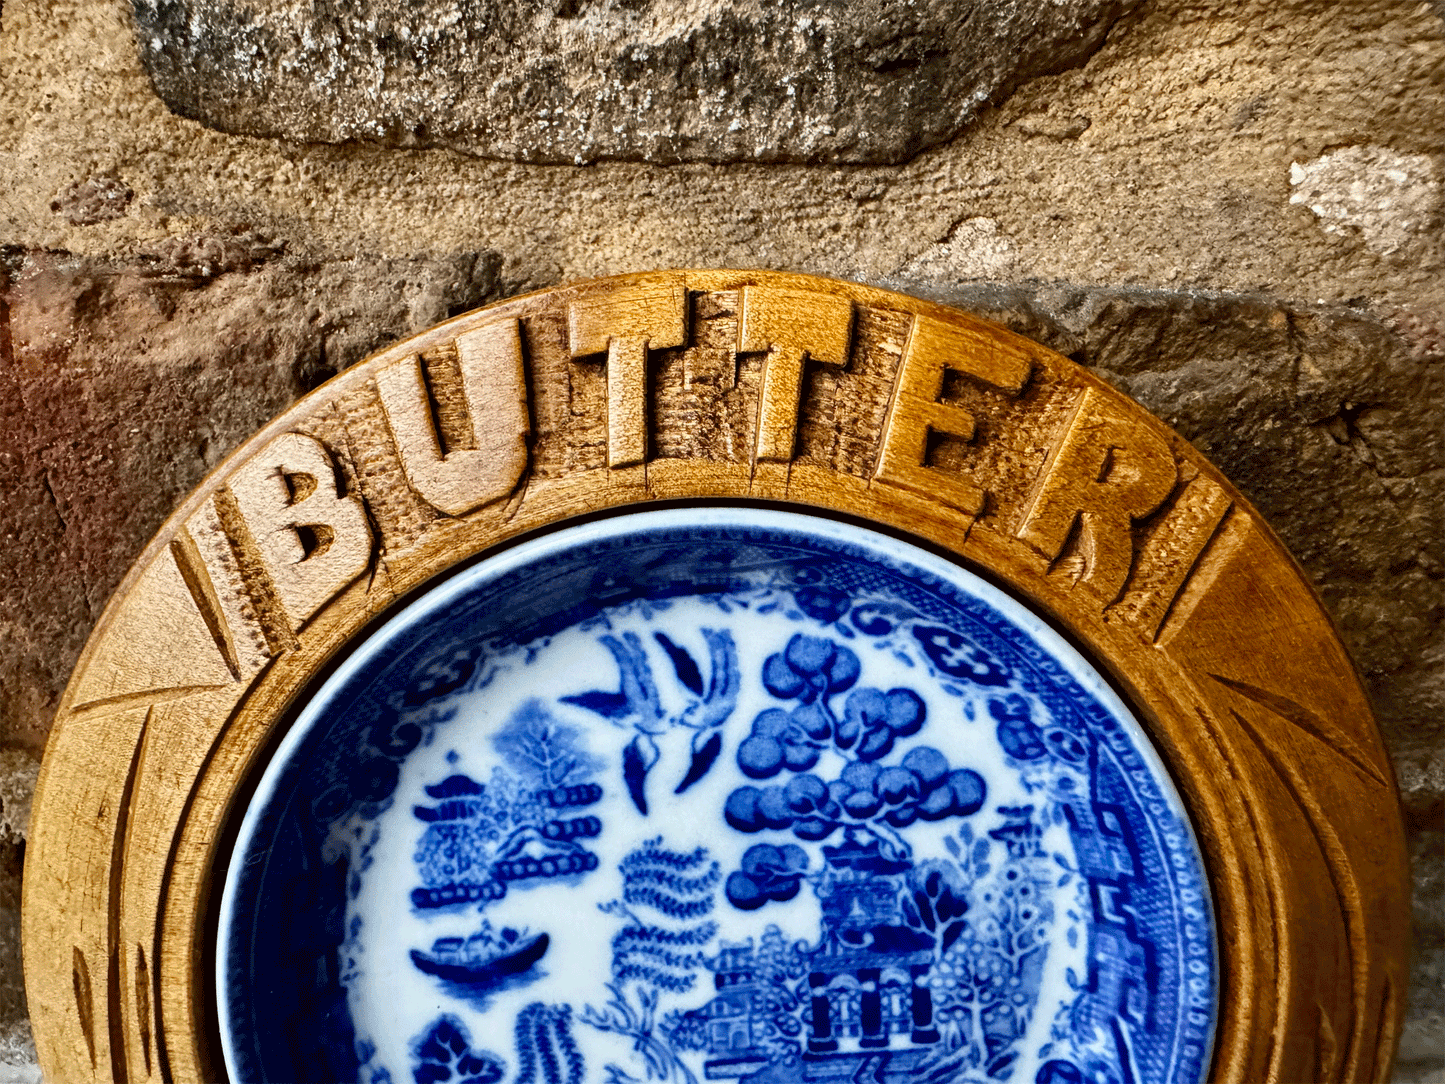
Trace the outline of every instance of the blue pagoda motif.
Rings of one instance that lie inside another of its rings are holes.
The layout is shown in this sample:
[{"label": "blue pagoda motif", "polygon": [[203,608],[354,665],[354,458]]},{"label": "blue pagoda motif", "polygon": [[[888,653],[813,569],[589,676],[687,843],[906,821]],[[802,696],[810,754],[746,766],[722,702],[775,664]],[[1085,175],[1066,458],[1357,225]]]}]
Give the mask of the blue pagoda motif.
[{"label": "blue pagoda motif", "polygon": [[1138,848],[1131,836],[1128,811],[1122,803],[1110,803],[1106,798],[1117,785],[1112,770],[1096,763],[1092,775],[1094,801],[1079,794],[1063,804],[1081,874],[1089,881],[1089,981],[1075,1008],[1075,1031],[1080,1034],[1096,1036],[1104,1064],[1123,1081],[1139,1073],[1136,1033],[1141,1037],[1156,1029],[1149,991],[1159,985],[1155,947],[1141,926],[1133,899],[1136,885],[1149,895],[1137,858]]},{"label": "blue pagoda motif", "polygon": [[852,1080],[866,1061],[876,1063],[877,1080],[905,1079],[908,1072],[941,1038],[933,1020],[932,992],[924,981],[934,961],[937,943],[934,933],[916,927],[905,910],[914,864],[908,856],[889,854],[877,836],[850,830],[839,845],[823,847],[825,868],[812,882],[823,912],[818,943],[785,945],[773,926],[756,950],[752,941],[724,943],[718,955],[708,960],[718,994],[705,1006],[687,1015],[709,1056],[703,1068],[708,1079],[739,1078],[747,1084],[787,1080]]}]

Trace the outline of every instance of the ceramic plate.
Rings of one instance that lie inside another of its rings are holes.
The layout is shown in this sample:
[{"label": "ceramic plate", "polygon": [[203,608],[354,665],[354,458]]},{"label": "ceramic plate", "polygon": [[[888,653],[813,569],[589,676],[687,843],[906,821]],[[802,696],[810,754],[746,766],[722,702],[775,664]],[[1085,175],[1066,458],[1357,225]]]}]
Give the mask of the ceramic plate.
[{"label": "ceramic plate", "polygon": [[747,507],[640,512],[563,529],[504,551],[447,579],[364,641],[307,704],[270,763],[247,810],[224,887],[217,990],[225,1060],[233,1081],[361,1080],[370,1084],[886,1081],[1142,1084],[1201,1081],[1208,1069],[1218,984],[1214,934],[1202,861],[1177,793],[1139,724],[1087,661],[1027,608],[956,565],[883,534],[826,519]]}]

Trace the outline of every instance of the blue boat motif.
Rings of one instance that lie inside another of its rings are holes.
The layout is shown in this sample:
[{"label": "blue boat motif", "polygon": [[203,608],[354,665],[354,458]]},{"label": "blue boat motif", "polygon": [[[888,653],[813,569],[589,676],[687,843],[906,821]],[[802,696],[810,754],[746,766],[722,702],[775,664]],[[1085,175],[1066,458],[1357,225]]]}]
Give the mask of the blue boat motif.
[{"label": "blue boat motif", "polygon": [[480,993],[489,990],[511,977],[526,973],[545,955],[550,943],[549,935],[542,933],[533,935],[507,927],[494,936],[488,923],[483,929],[467,938],[451,937],[437,938],[429,952],[413,949],[410,954],[413,963],[422,972]]}]

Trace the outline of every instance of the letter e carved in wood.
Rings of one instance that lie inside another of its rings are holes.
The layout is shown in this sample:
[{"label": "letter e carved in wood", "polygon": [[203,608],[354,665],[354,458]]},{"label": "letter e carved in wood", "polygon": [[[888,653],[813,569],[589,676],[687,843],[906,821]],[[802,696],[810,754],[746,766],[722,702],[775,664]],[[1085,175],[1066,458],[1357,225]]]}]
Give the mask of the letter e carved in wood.
[{"label": "letter e carved in wood", "polygon": [[972,481],[927,465],[929,433],[938,432],[973,440],[976,422],[967,410],[939,402],[947,370],[960,372],[994,388],[1016,394],[1028,380],[1033,365],[1027,353],[1004,340],[922,315],[916,316],[901,361],[895,397],[884,428],[875,480],[928,497],[935,497],[970,516],[982,511],[985,491]]}]

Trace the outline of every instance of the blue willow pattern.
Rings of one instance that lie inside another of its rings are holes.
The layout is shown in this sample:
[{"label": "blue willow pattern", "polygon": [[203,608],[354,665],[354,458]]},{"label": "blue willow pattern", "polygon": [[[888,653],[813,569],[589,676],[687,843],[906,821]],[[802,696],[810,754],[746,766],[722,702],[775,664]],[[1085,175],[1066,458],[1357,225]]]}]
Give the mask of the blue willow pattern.
[{"label": "blue willow pattern", "polygon": [[436,805],[414,807],[414,816],[428,825],[414,857],[424,885],[412,891],[412,903],[420,909],[474,903],[484,906],[507,895],[508,884],[589,872],[597,867],[597,857],[580,842],[599,834],[602,822],[595,816],[568,817],[569,812],[598,802],[603,789],[590,781],[597,766],[580,742],[580,731],[557,723],[539,701],[528,701],[517,710],[509,724],[494,737],[493,743],[508,765],[495,767],[488,785],[457,773],[425,789]]},{"label": "blue willow pattern", "polygon": [[[582,876],[598,868],[598,857],[579,842],[599,835],[602,825],[596,816],[567,817],[566,813],[599,801],[603,790],[589,781],[597,765],[580,740],[579,730],[556,723],[540,700],[524,703],[492,741],[508,767],[496,766],[487,785],[457,773],[424,789],[437,804],[414,806],[413,816],[427,825],[413,857],[423,884],[410,892],[413,906],[420,911],[476,906],[481,911],[505,897],[513,884],[523,889],[554,879]],[[506,927],[498,932],[485,919],[473,935],[436,938],[429,949],[411,949],[412,964],[453,994],[474,1002],[501,988],[524,982],[550,948],[550,935]]]},{"label": "blue willow pattern", "polygon": [[[459,1018],[443,1015],[412,1046],[416,1082],[581,1084],[587,1066],[572,1023],[625,1040],[634,1056],[596,1067],[608,1084],[736,1079],[745,1084],[845,1081],[1011,1082],[1026,1061],[1034,1084],[1108,1084],[1189,1079],[1202,1070],[1209,1025],[1202,994],[1171,1008],[1165,992],[1194,974],[1196,992],[1212,981],[1212,951],[1198,922],[1184,945],[1167,889],[1169,860],[1149,837],[1157,831],[1176,855],[1186,843],[1183,827],[1160,817],[1146,769],[1106,709],[1081,701],[1038,649],[981,606],[956,626],[923,588],[901,589],[860,573],[840,587],[803,561],[780,576],[777,567],[701,600],[719,610],[718,627],[702,627],[703,657],[663,630],[619,631],[605,615],[581,621],[615,664],[616,686],[522,703],[491,739],[498,762],[485,779],[458,772],[432,782],[411,815],[426,826],[413,855],[419,882],[409,896],[417,914],[487,910],[512,892],[559,881],[579,882],[600,868],[591,844],[606,828],[595,813],[609,771],[640,816],[654,811],[657,777],[680,796],[730,762],[738,777],[718,811],[722,825],[752,841],[728,869],[703,848],[674,850],[662,833],[634,846],[617,865],[621,894],[598,907],[619,922],[610,940],[610,973],[587,1003],[529,1003],[515,1018],[516,1072],[511,1078],[495,1055],[474,1053]],[[550,933],[491,926],[484,918],[471,936],[441,938],[410,957],[446,994],[485,1009],[485,995],[535,979]],[[732,722],[744,682],[727,616],[742,609],[794,624],[751,677],[771,699],[744,727]],[[928,734],[963,723],[988,727],[1029,800],[1000,804],[977,765],[956,762]],[[474,647],[431,662],[407,690],[408,702],[427,704],[478,681],[484,651]],[[745,938],[719,939],[739,918],[792,902],[806,891],[816,904],[817,935],[799,940],[764,920]],[[615,762],[592,756],[581,730],[560,720],[580,708],[627,733]],[[1085,946],[1086,971],[1067,970],[1068,997],[1039,1003],[1051,945]],[[871,685],[862,643],[916,671],[918,681]],[[610,616],[663,614],[671,600],[641,597],[609,607]],[[424,738],[400,715],[388,731],[402,755]],[[688,731],[687,758],[669,766],[663,736]],[[939,853],[915,854],[913,825],[933,825]],[[1180,897],[1197,912],[1208,902],[1180,875]],[[1070,855],[1044,846],[1052,828],[1070,839]],[[445,724],[447,708],[435,708],[428,727]],[[1177,1034],[1197,1041],[1178,1054]],[[1026,1036],[1048,1035],[1026,1052]],[[923,683],[944,695],[925,700]]]},{"label": "blue willow pattern", "polygon": [[[1032,936],[1052,915],[1029,905],[1029,884],[991,892],[971,892],[988,869],[983,859],[992,841],[969,848],[970,862],[914,861],[910,845],[898,832],[920,818],[931,821],[970,816],[982,808],[988,789],[977,771],[951,767],[941,751],[915,744],[893,765],[883,765],[897,743],[922,731],[927,716],[923,700],[912,689],[856,687],[862,668],[856,652],[830,639],[799,634],[764,662],[761,682],[773,697],[797,706],[761,711],[736,753],[739,770],[755,780],[791,775],[784,785],[736,788],[726,801],[725,818],[738,832],[789,831],[801,841],[817,843],[841,834],[838,844],[822,847],[823,865],[813,870],[809,853],[800,844],[755,843],[726,881],[726,897],[744,912],[793,899],[806,880],[820,903],[823,923],[818,941],[782,948],[776,927],[770,927],[756,952],[751,943],[727,944],[708,962],[719,994],[672,1028],[672,1040],[711,1055],[703,1067],[708,1078],[781,1079],[851,1079],[872,1063],[875,1073],[956,1074],[980,1066],[996,1079],[1005,1079],[1037,996],[1044,940]],[[1000,810],[1013,818],[993,835],[1010,841],[1011,858],[1036,859],[1026,841],[1038,832],[1027,808]],[[996,946],[1002,933],[1007,949],[990,954],[979,978],[958,983],[957,949],[989,939]],[[826,782],[810,771],[829,747],[844,764],[837,778]],[[837,600],[814,588],[801,601],[816,610]],[[992,1005],[993,986],[1007,984],[1010,996]],[[939,993],[944,1027],[935,1020],[935,992]],[[840,713],[833,701],[848,692]],[[1021,915],[1028,932],[1013,930]]]},{"label": "blue willow pattern", "polygon": [[[1140,826],[1120,802],[1117,770],[1095,755],[1093,737],[1071,715],[1025,694],[1018,674],[977,642],[889,598],[854,601],[834,587],[807,583],[792,586],[791,619],[820,622],[831,635],[795,634],[764,662],[759,680],[779,705],[759,712],[734,751],[737,768],[750,782],[732,789],[721,812],[729,827],[744,834],[792,834],[750,845],[726,879],[706,851],[672,852],[658,836],[633,849],[622,862],[623,897],[599,906],[623,921],[612,941],[612,972],[603,1007],[584,1006],[582,1023],[629,1038],[646,1079],[698,1084],[686,1054],[703,1054],[703,1076],[759,1084],[808,1080],[1009,1081],[1037,1005],[1045,959],[1058,922],[1056,890],[1072,887],[1064,934],[1091,939],[1088,976],[1069,975],[1077,995],[1057,1011],[1036,1084],[1112,1084],[1159,1077],[1133,1061],[1119,1021],[1147,1026],[1147,989],[1159,982],[1124,904],[1140,875],[1130,834]],[[416,857],[425,885],[412,895],[418,908],[501,898],[511,878],[577,873],[560,853],[547,868],[514,858],[522,837],[576,854],[575,840],[601,831],[594,819],[557,819],[555,811],[596,800],[595,765],[541,702],[531,702],[495,741],[516,775],[496,768],[489,788],[458,775],[426,789],[439,803],[415,812],[431,824]],[[671,726],[693,727],[692,759],[675,792],[684,792],[714,767],[738,693],[737,655],[729,633],[706,628],[711,680],[685,649],[659,631],[654,636],[692,700],[682,714],[666,714],[638,635],[599,636],[618,666],[620,688],[558,698],[637,732],[622,753],[622,782],[639,813],[647,814],[646,781],[660,754],[652,738]],[[964,699],[965,685],[982,691],[997,741],[1038,802],[995,808],[984,831],[970,823],[985,807],[989,789],[981,774],[917,739],[928,723],[928,707],[914,688],[860,686],[863,664],[846,641],[861,636],[888,642],[896,656],[930,667],[946,693]],[[581,1080],[582,1061],[569,1032],[570,1009],[533,1003],[517,1021],[519,1084]],[[794,899],[805,882],[819,902],[823,921],[816,942],[788,942],[773,924],[742,942],[714,942],[716,890],[743,913]],[[945,839],[945,855],[916,858],[905,834],[910,824],[963,820]],[[1040,841],[1049,822],[1067,823],[1079,864],[1043,849]],[[679,1004],[708,971],[717,993],[701,1003]],[[608,1084],[635,1084],[645,1078],[609,1063]],[[831,779],[814,772],[824,753],[837,768]],[[453,827],[463,823],[481,835],[465,842]],[[787,605],[775,598],[759,612]]]},{"label": "blue willow pattern", "polygon": [[[413,635],[393,637],[327,704],[328,713],[284,767],[237,882],[247,918],[232,931],[226,982],[275,994],[234,1012],[237,1079],[498,1080],[498,1084],[734,1080],[749,1084],[857,1080],[967,1084],[1190,1084],[1207,1069],[1217,974],[1204,872],[1166,778],[1141,752],[1141,734],[1017,618],[946,571],[848,540],[782,526],[730,524],[626,532],[553,553],[450,599]],[[578,888],[601,973],[576,966],[549,895]],[[422,992],[451,1012],[376,1014],[371,984],[390,982],[381,951]],[[492,693],[562,643],[570,653],[584,640],[599,674],[572,682],[567,660],[537,668],[519,699]],[[472,1047],[472,1034],[516,1036],[514,1063]],[[468,730],[463,709],[486,701],[507,714]]]}]

